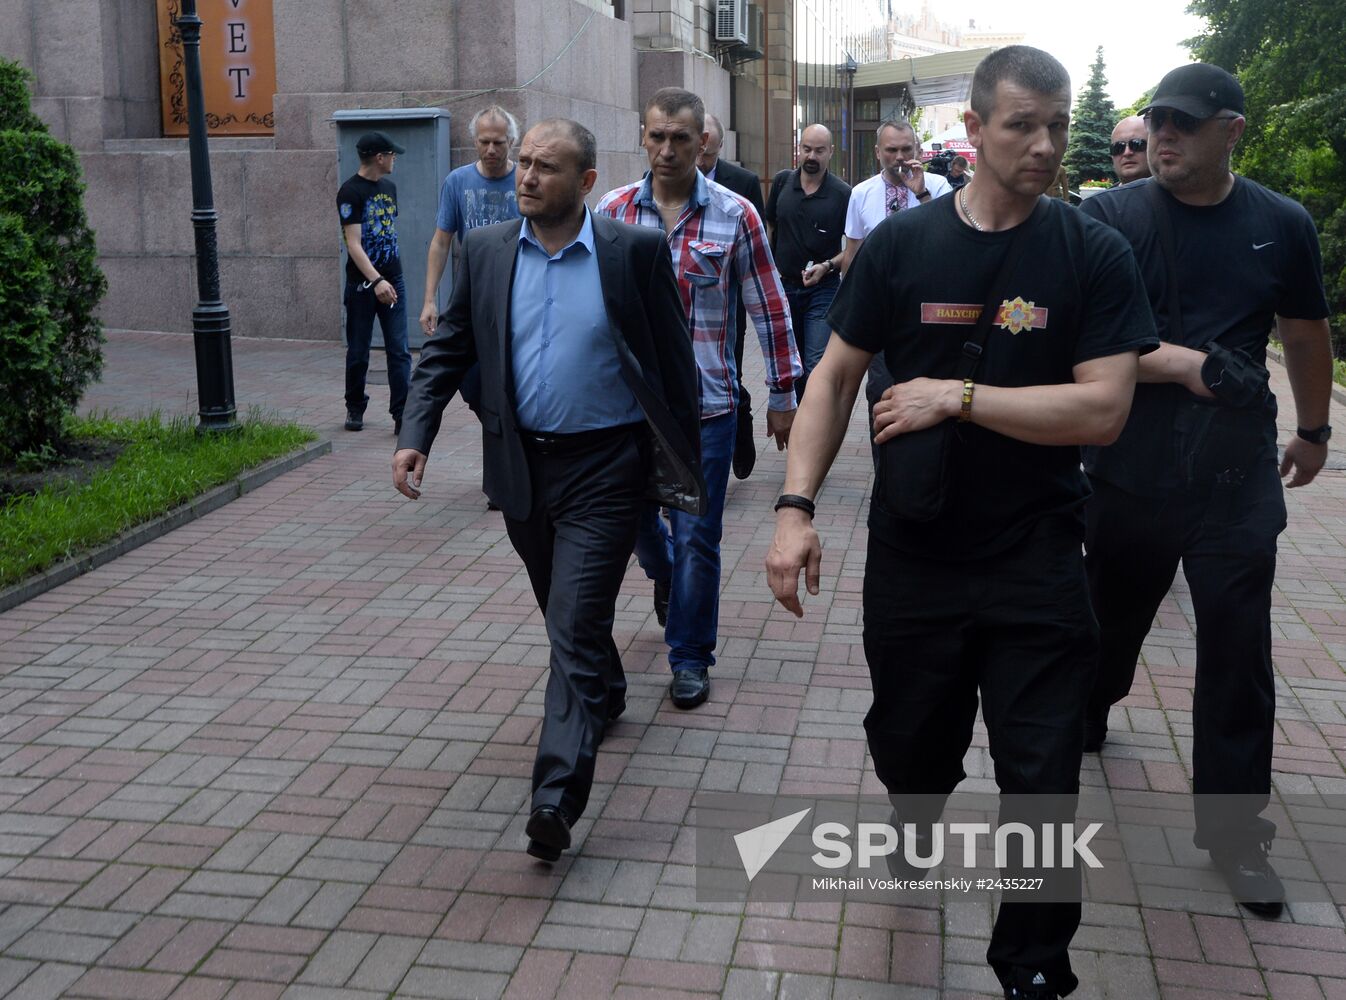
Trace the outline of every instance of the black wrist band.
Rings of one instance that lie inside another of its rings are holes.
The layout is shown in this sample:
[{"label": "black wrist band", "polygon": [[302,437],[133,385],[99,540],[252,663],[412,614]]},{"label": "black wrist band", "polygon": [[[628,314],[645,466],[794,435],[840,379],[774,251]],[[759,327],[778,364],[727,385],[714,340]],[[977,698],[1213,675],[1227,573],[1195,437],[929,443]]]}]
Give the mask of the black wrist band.
[{"label": "black wrist band", "polygon": [[1296,432],[1298,437],[1314,444],[1325,444],[1331,437],[1332,433],[1332,429],[1330,425],[1324,425],[1318,428],[1308,429],[1299,426]]},{"label": "black wrist band", "polygon": [[805,511],[812,520],[815,514],[815,503],[804,496],[791,494],[783,494],[778,497],[773,510],[778,511],[784,507],[796,508]]}]

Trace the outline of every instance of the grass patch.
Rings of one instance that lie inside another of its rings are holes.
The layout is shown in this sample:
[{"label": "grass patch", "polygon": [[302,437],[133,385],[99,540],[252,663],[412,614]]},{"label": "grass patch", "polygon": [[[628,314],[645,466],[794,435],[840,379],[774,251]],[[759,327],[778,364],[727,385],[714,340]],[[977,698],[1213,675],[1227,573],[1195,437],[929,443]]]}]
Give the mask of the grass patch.
[{"label": "grass patch", "polygon": [[165,423],[157,414],[136,420],[118,420],[103,416],[73,418],[68,428],[69,437],[122,446],[112,465],[93,473],[84,483],[70,482],[53,471],[52,480],[34,493],[9,497],[0,511],[0,586],[6,586],[109,540],[133,526],[148,521],[266,461],[293,451],[318,437],[313,430],[252,415],[242,421],[238,433],[197,435],[192,419],[179,416]]}]

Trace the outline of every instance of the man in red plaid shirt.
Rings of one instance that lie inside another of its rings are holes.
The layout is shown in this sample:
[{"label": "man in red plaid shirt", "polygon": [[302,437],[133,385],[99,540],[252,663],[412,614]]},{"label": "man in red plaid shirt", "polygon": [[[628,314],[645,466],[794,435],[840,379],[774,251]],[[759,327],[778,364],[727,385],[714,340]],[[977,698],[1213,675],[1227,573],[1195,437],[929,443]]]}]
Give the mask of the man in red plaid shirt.
[{"label": "man in red plaid shirt", "polygon": [[608,192],[596,210],[620,221],[657,228],[666,233],[682,300],[687,312],[700,379],[702,469],[707,489],[705,514],[698,516],[672,510],[667,528],[653,506],[642,521],[635,549],[639,562],[655,585],[655,607],[665,634],[673,676],[670,691],[674,706],[690,709],[706,701],[717,636],[723,510],[735,439],[737,395],[733,343],[737,288],[756,327],[765,362],[769,401],[767,432],[781,450],[786,446],[795,408],[793,385],[802,372],[787,304],[761,219],[748,201],[700,175],[695,161],[708,139],[703,101],[695,94],[676,88],[663,88],[653,95],[644,110],[643,142],[651,167],[642,181]]}]

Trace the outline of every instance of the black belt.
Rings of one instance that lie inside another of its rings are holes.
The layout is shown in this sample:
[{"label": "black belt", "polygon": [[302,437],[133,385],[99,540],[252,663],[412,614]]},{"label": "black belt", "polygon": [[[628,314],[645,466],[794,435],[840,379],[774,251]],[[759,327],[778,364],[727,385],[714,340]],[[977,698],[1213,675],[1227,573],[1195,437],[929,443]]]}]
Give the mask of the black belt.
[{"label": "black belt", "polygon": [[542,432],[520,429],[520,437],[526,448],[541,454],[561,454],[578,453],[592,448],[630,433],[641,427],[642,423],[627,424],[570,433],[558,433]]}]

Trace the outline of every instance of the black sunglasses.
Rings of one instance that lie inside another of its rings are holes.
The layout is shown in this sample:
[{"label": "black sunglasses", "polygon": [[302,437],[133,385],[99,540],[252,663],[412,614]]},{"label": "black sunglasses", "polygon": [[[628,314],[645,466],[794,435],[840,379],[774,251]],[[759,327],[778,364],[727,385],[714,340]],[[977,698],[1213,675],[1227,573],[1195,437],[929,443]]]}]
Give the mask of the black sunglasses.
[{"label": "black sunglasses", "polygon": [[1113,142],[1110,147],[1111,156],[1116,157],[1122,155],[1127,148],[1136,153],[1144,152],[1147,148],[1147,139],[1143,138],[1133,138],[1128,140]]},{"label": "black sunglasses", "polygon": [[1148,131],[1152,134],[1163,128],[1170,119],[1177,130],[1184,134],[1194,134],[1206,121],[1221,120],[1232,120],[1240,115],[1217,115],[1210,118],[1201,119],[1181,111],[1165,108],[1153,108],[1142,115]]}]

